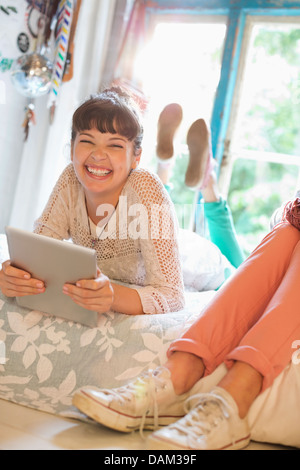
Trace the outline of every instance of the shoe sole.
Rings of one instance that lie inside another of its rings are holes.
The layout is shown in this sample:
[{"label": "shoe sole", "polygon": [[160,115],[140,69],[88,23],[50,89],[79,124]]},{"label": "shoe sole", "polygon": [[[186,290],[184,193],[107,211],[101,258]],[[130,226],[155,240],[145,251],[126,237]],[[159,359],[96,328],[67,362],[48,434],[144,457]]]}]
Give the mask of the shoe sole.
[{"label": "shoe sole", "polygon": [[159,159],[164,160],[168,160],[172,158],[174,153],[173,140],[176,132],[182,120],[183,115],[181,106],[175,103],[173,103],[166,106],[160,115],[158,123],[157,142],[156,152]]},{"label": "shoe sole", "polygon": [[[147,449],[150,450],[206,450],[204,449],[198,449],[189,447],[181,446],[176,445],[174,442],[167,440],[162,439],[155,436],[150,436],[147,441]],[[238,440],[237,442],[226,445],[221,448],[213,449],[206,449],[209,450],[238,450],[247,447],[250,442],[251,436],[249,435],[245,437]]]},{"label": "shoe sole", "polygon": [[187,137],[187,143],[189,150],[189,162],[186,173],[185,179],[185,183],[188,187],[195,188],[200,188],[205,177],[211,156],[210,153],[210,134],[204,119],[199,119],[193,123],[188,132]]},{"label": "shoe sole", "polygon": [[[73,398],[72,403],[76,407],[83,413],[97,422],[109,428],[122,432],[129,433],[140,429],[143,417],[134,417],[114,410],[101,403],[92,396],[85,392],[82,391],[77,393]],[[179,416],[158,416],[158,426],[163,427],[167,426],[175,422],[184,416],[183,414]],[[153,416],[146,416],[145,421],[143,425],[143,429],[152,431],[156,429]]]}]

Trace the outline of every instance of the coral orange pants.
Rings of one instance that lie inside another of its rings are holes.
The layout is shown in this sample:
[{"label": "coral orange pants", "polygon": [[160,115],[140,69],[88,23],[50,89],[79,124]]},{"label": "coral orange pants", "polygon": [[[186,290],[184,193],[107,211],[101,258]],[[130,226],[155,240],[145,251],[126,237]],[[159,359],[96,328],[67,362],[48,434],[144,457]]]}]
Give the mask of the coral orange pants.
[{"label": "coral orange pants", "polygon": [[286,367],[291,360],[293,352],[292,345],[294,341],[300,340],[300,231],[287,223],[280,223],[260,244],[224,286],[219,290],[198,319],[181,338],[172,343],[168,352],[168,356],[175,351],[189,352],[202,358],[205,366],[205,376],[211,373],[223,361],[229,369],[234,361],[241,361],[249,364],[262,374],[264,379],[262,391],[271,385],[276,376]]}]

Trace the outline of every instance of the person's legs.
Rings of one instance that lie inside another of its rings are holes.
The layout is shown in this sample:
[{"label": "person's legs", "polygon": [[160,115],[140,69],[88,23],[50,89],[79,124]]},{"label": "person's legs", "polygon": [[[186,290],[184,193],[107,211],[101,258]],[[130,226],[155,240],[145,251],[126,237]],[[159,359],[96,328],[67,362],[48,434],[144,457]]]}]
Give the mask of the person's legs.
[{"label": "person's legs", "polygon": [[[215,163],[212,156],[210,132],[206,123],[202,118],[193,123],[188,132],[187,136],[187,140],[190,156],[185,181],[188,187],[195,185],[201,190],[204,201],[204,214],[207,221],[211,241],[215,244],[226,257],[232,265],[236,268],[244,261],[245,257],[239,245],[233,223],[231,212],[225,200],[222,199],[219,193],[217,179],[214,171]],[[158,159],[157,168],[157,173],[168,192],[170,192],[171,186],[170,182],[174,163],[174,148],[173,141],[183,116],[182,108],[177,103],[173,103],[166,106],[162,111],[159,117],[157,131],[157,139],[156,154]]]},{"label": "person's legs", "polygon": [[189,161],[185,176],[185,183],[187,187],[201,190],[207,186],[208,179],[215,166],[215,161],[212,154],[211,141],[211,137],[209,127],[204,119],[198,119],[192,123],[188,131],[186,140],[189,151]]},{"label": "person's legs", "polygon": [[226,390],[232,397],[237,405],[239,416],[242,419],[246,417],[253,402],[261,392],[263,384],[263,375],[253,367],[245,362],[236,361],[224,377],[219,383],[218,386]]},{"label": "person's legs", "polygon": [[[224,356],[224,360],[229,370],[214,389],[209,394],[201,394],[194,397],[195,402],[194,407],[184,418],[162,430],[155,433],[150,437],[151,449],[192,449],[197,450],[236,449],[245,447],[251,439],[247,416],[251,406],[259,394],[271,385],[276,376],[291,362],[291,348],[294,341],[300,337],[300,318],[297,312],[300,257],[300,232],[292,226],[284,224],[273,232],[280,235],[282,246],[278,257],[282,258],[280,263],[271,263],[276,254],[275,250],[271,258],[269,253],[269,261],[272,273],[265,280],[263,270],[258,276],[262,284],[269,285],[269,289],[273,294],[265,309],[251,328],[246,320],[246,333],[239,342],[239,328],[236,329],[236,339],[239,343],[235,349]],[[226,351],[225,341],[218,343],[214,350]],[[174,356],[172,367],[176,369],[176,351],[170,357]],[[205,325],[201,323],[201,328],[205,337]],[[256,304],[259,311],[263,299]],[[273,241],[274,249],[281,246]],[[250,309],[255,318],[253,304]],[[199,369],[203,370],[205,359]],[[227,317],[224,321],[219,320],[223,327]],[[280,274],[284,267],[284,275]],[[213,338],[216,343],[219,338]],[[185,363],[189,362],[186,356]]]},{"label": "person's legs", "polygon": [[236,361],[241,361],[246,362],[262,374],[264,378],[262,391],[271,385],[275,379],[291,360],[293,342],[300,338],[300,317],[297,309],[298,301],[298,293],[300,277],[300,242],[299,240],[293,251],[289,265],[281,282],[260,318],[244,336],[237,347],[226,356],[225,363],[229,369]]},{"label": "person's legs", "polygon": [[204,213],[206,221],[207,220],[210,239],[220,250],[223,254],[235,268],[239,267],[245,259],[245,256],[239,244],[233,220],[231,211],[226,201],[220,196],[215,173],[213,172],[208,180],[207,186],[202,190],[202,194],[204,202]]},{"label": "person's legs", "polygon": [[204,203],[204,212],[207,222],[211,241],[219,248],[222,253],[235,268],[238,268],[244,261],[246,257],[239,243],[233,221],[231,211],[226,200],[222,199],[214,203]]},{"label": "person's legs", "polygon": [[164,107],[159,116],[157,127],[156,155],[158,160],[157,167],[157,173],[168,192],[170,189],[170,180],[174,161],[174,138],[183,118],[183,112],[181,106],[176,103],[171,103]]},{"label": "person's legs", "polygon": [[165,367],[169,370],[175,393],[179,395],[185,394],[190,391],[195,384],[203,377],[205,371],[205,367],[202,358],[196,355],[192,354],[188,352],[175,351],[172,355],[170,355],[165,365]]},{"label": "person's legs", "polygon": [[[125,387],[97,392],[89,389],[76,394],[74,404],[80,409],[99,422],[115,429],[130,431],[139,427],[154,427],[156,414],[159,423],[163,425],[176,420],[185,414],[184,403],[186,399],[197,392],[199,379],[213,372],[218,365],[227,360],[230,367],[234,363],[226,379],[240,378],[235,389],[248,390],[248,397],[243,397],[244,405],[251,402],[261,389],[262,376],[267,385],[289,360],[288,352],[289,340],[292,341],[291,332],[299,327],[299,320],[293,316],[294,309],[291,308],[288,331],[285,317],[279,309],[272,320],[273,306],[269,316],[263,314],[273,303],[278,304],[277,289],[279,294],[283,284],[289,285],[290,280],[285,279],[285,273],[292,274],[300,260],[298,257],[291,263],[294,252],[298,254],[300,243],[300,231],[286,223],[278,226],[263,241],[227,284],[218,292],[199,318],[181,338],[173,342],[168,351],[168,359],[164,367],[143,377],[139,377]],[[239,412],[243,416],[246,410],[239,409],[238,398],[227,393],[226,383],[220,382],[217,392],[218,397],[221,389],[221,403],[231,400],[230,413],[234,415],[234,421],[244,434],[246,429],[243,423],[239,423]],[[252,340],[253,348],[249,347],[248,335],[251,340],[252,331],[263,322],[266,326]],[[267,341],[266,331],[271,333],[271,341]],[[244,368],[243,374],[237,371],[237,367]],[[249,383],[254,386],[249,395]],[[281,336],[281,341],[275,339]],[[249,366],[246,371],[245,364]]]},{"label": "person's legs", "polygon": [[[244,261],[245,257],[238,242],[234,226],[230,209],[225,201],[220,195],[216,175],[214,171],[215,165],[215,161],[212,155],[210,130],[204,119],[198,119],[191,126],[187,134],[187,143],[189,150],[189,161],[185,177],[185,182],[188,187],[200,190],[204,201],[204,214],[208,224],[208,228],[211,241],[215,244],[234,267],[236,268]],[[171,186],[171,178],[174,161],[174,146],[173,141],[183,116],[183,112],[181,106],[176,103],[171,103],[164,108],[160,114],[157,129],[157,140],[156,153],[158,161],[157,164],[157,173],[168,192],[170,192]]]},{"label": "person's legs", "polygon": [[231,211],[226,202],[221,196],[215,171],[216,163],[212,155],[211,138],[209,127],[203,119],[199,119],[193,123],[188,132],[187,137],[187,142],[189,150],[189,162],[185,178],[186,185],[199,191],[204,202],[204,215],[207,222],[210,239],[221,251],[233,266],[237,268],[244,260],[245,256],[239,244],[233,222]]},{"label": "person's legs", "polygon": [[[280,310],[275,311],[272,307],[271,315],[263,315],[267,310],[269,304],[278,303],[278,296],[282,297],[282,288],[281,284],[287,273],[294,273],[292,267],[295,263],[291,263],[295,248],[300,240],[300,232],[289,224],[285,223],[278,226],[268,235],[244,263],[240,267],[235,274],[218,292],[199,318],[180,339],[173,342],[168,351],[168,358],[176,351],[189,353],[202,358],[205,368],[204,376],[209,374],[233,351],[241,356],[235,356],[234,360],[243,360],[242,353],[237,347],[244,345],[243,340],[248,341],[247,334],[251,335],[251,329],[260,321],[266,323],[272,332],[271,339],[278,338],[281,334],[283,343],[289,339],[285,317]],[[252,351],[250,347],[248,353],[253,355],[254,361],[251,365],[261,372],[274,375],[269,369],[270,361],[274,366],[277,374],[289,359],[285,356],[280,367],[274,360],[277,356],[273,350],[273,356],[266,361],[264,352],[260,353],[260,349]],[[277,341],[268,342],[263,335],[261,347],[265,341],[270,348],[277,349]],[[294,322],[290,319],[288,328],[293,328]],[[288,286],[292,285],[290,281],[282,284]],[[185,374],[189,374],[187,367]],[[291,317],[294,313],[292,308]]]},{"label": "person's legs", "polygon": [[172,186],[171,181],[170,183],[172,171],[174,163],[174,162],[173,158],[169,161],[164,161],[166,162],[158,161],[157,166],[157,174],[159,177],[164,186],[168,193],[170,193]]}]

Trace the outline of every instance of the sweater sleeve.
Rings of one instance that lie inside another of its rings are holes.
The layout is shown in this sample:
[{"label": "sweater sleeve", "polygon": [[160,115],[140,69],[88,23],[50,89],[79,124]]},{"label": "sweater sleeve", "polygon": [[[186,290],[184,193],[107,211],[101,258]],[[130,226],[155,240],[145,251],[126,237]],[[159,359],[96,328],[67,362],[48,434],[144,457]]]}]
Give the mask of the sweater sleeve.
[{"label": "sweater sleeve", "polygon": [[70,238],[69,227],[69,219],[70,215],[69,204],[69,199],[70,187],[76,183],[76,180],[70,164],[63,172],[59,178],[53,190],[42,214],[34,223],[34,232],[43,235],[62,240],[66,240]]},{"label": "sweater sleeve", "polygon": [[184,306],[184,290],[182,276],[177,237],[178,233],[178,225],[173,204],[159,179],[146,170],[139,170],[131,177],[131,183],[138,200],[146,210],[148,218],[148,236],[140,239],[141,253],[144,260],[146,272],[146,278],[145,287],[141,287],[137,289],[140,296],[143,307],[145,313],[152,314],[158,314],[172,312],[181,310]]}]

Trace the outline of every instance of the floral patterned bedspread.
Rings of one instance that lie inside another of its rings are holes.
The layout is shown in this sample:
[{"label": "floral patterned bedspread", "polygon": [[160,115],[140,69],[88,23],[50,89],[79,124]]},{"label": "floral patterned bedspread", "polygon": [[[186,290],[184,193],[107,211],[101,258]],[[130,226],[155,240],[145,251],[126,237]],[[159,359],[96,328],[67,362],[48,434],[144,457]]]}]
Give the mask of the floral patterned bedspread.
[{"label": "floral patterned bedspread", "polygon": [[[9,299],[0,294],[0,398],[51,413],[71,416],[73,411],[71,406],[72,396],[78,388],[88,385],[108,388],[121,385],[145,370],[157,366],[165,361],[167,349],[172,341],[180,336],[199,315],[203,306],[211,299],[213,292],[190,292],[186,294],[186,306],[184,310],[175,313],[160,315],[129,316],[112,312],[99,316],[98,327],[93,329],[80,324],[45,315],[38,311],[32,311],[18,306],[15,299]],[[0,236],[0,263],[7,259],[7,250],[4,238]]]}]

